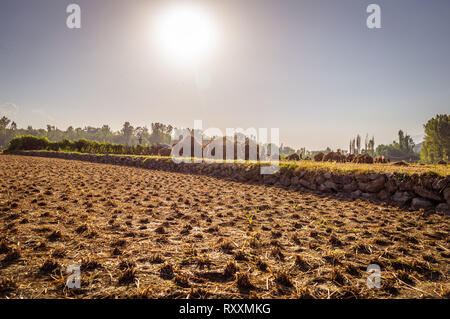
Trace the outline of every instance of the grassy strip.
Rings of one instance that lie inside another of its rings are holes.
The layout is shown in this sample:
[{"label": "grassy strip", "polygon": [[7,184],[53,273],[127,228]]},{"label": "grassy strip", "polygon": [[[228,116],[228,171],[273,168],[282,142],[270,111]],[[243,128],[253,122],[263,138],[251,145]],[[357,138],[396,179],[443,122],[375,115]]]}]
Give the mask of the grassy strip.
[{"label": "grassy strip", "polygon": [[407,166],[398,166],[393,163],[383,164],[368,164],[346,163],[326,162],[304,161],[294,162],[296,170],[301,169],[299,170],[317,171],[330,172],[334,174],[343,175],[354,172],[367,174],[372,173],[395,173],[412,175],[415,174],[421,175],[425,174],[443,176],[450,176],[450,165],[446,165],[428,164],[424,165],[420,164],[410,164]]}]

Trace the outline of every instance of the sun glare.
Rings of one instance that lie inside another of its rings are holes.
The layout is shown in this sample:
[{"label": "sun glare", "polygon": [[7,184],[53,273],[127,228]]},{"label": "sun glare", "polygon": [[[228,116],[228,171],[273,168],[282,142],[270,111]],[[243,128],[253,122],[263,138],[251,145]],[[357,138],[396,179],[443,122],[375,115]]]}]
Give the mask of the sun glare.
[{"label": "sun glare", "polygon": [[162,14],[157,24],[156,28],[158,44],[162,50],[164,56],[168,57],[175,62],[182,64],[189,65],[197,64],[207,57],[212,51],[215,38],[215,33],[214,26],[208,14],[203,10],[194,6],[178,6],[176,7],[171,7]]}]

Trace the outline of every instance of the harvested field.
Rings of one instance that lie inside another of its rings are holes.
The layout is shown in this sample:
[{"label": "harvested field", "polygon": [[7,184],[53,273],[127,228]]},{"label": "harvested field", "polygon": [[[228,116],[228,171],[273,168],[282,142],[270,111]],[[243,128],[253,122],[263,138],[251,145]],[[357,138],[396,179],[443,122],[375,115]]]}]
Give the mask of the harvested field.
[{"label": "harvested field", "polygon": [[[347,198],[342,195],[325,195],[297,192],[287,189],[234,182],[210,177],[57,159],[2,155],[0,162],[0,297],[25,298],[187,298],[450,298],[449,267],[450,258],[449,217],[442,214],[402,209],[385,204]],[[369,289],[366,284],[367,266],[374,263],[381,267],[381,289]],[[81,267],[81,289],[67,289],[67,266],[76,264]]]}]

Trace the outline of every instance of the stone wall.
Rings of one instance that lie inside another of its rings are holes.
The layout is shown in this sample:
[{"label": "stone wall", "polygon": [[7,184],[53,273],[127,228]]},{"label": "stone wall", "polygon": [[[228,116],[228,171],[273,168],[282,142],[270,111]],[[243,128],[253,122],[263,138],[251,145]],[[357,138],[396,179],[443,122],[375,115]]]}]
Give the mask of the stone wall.
[{"label": "stone wall", "polygon": [[281,166],[280,171],[272,175],[260,175],[260,164],[248,164],[240,163],[236,164],[218,163],[183,163],[177,164],[167,158],[152,158],[141,156],[126,156],[71,153],[43,151],[24,151],[13,153],[20,155],[37,156],[67,159],[109,164],[131,166],[156,170],[206,175],[219,178],[224,178],[240,182],[245,182],[287,187],[301,191],[309,190],[325,193],[344,193],[353,198],[376,199],[393,204],[416,209],[434,210],[450,214],[450,176],[443,177],[431,174],[413,175],[394,173],[377,173],[365,174],[358,172],[348,172],[343,175],[309,170],[296,170]]}]

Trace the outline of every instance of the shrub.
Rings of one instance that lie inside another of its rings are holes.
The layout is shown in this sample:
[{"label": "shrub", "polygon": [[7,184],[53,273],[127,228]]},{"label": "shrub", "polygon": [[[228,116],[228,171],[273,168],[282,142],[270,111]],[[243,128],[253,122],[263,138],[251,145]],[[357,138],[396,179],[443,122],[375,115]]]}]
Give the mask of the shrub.
[{"label": "shrub", "polygon": [[74,143],[68,139],[66,138],[65,138],[59,142],[59,147],[61,150],[65,150],[69,151],[74,149]]},{"label": "shrub", "polygon": [[23,150],[43,150],[48,148],[51,142],[45,137],[37,137],[29,135],[24,135],[26,136],[21,136],[13,138],[9,143],[9,145],[7,149],[8,151]]},{"label": "shrub", "polygon": [[119,154],[142,155],[155,155],[155,146],[143,145],[130,146],[103,142],[93,141],[85,139],[82,139],[71,141],[66,138],[56,142],[51,142],[45,137],[38,137],[28,135],[16,137],[10,141],[7,151],[34,150],[66,151],[73,152],[103,154]]},{"label": "shrub", "polygon": [[85,139],[80,139],[75,141],[74,142],[74,147],[76,151],[81,152],[85,152],[89,144],[89,141]]},{"label": "shrub", "polygon": [[59,151],[60,147],[59,148],[59,143],[57,142],[49,142],[49,145],[47,147],[48,150],[55,151]]}]

